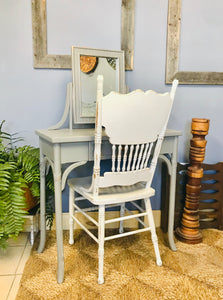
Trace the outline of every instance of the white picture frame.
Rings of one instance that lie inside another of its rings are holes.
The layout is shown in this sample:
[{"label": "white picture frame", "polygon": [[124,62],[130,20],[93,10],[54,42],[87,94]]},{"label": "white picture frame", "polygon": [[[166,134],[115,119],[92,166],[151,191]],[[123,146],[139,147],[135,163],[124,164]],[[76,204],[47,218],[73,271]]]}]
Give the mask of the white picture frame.
[{"label": "white picture frame", "polygon": [[[106,86],[106,81],[110,80],[109,74],[105,73],[105,66],[100,67],[100,60],[105,59],[114,59],[116,63],[115,76],[115,84],[116,88],[111,88],[111,90],[116,90],[117,92],[124,93],[126,89],[125,84],[125,70],[124,55],[124,51],[120,51],[89,48],[72,46],[72,71],[73,93],[73,119],[75,124],[91,124],[95,123],[95,116],[93,113],[96,106],[96,97],[97,75],[104,75],[104,86]],[[93,74],[88,75],[84,74],[81,70],[80,63],[80,57],[82,56],[97,57],[99,60],[99,64]],[[85,109],[83,108],[84,104],[83,94],[92,96],[91,100],[88,102],[89,110],[87,110],[85,104]],[[91,91],[93,88],[93,92],[89,91],[85,90],[88,89],[88,83],[85,87],[83,81],[86,77],[84,76],[89,76],[91,84]],[[107,68],[113,68],[109,64]]]}]

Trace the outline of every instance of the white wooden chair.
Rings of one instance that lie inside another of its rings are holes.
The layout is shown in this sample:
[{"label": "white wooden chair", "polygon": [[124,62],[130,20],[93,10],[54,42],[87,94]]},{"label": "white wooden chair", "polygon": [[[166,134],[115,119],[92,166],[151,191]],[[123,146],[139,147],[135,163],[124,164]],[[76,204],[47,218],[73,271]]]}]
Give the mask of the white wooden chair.
[{"label": "white wooden chair", "polygon": [[[104,242],[108,240],[144,231],[151,230],[151,236],[155,251],[157,265],[161,266],[162,264],[150,201],[150,197],[155,195],[155,191],[151,185],[163,139],[173,102],[178,81],[174,79],[171,93],[159,94],[153,91],[144,92],[139,89],[128,94],[120,94],[112,92],[103,98],[103,77],[99,76],[97,85],[97,107],[95,136],[94,165],[92,177],[76,178],[70,179],[68,182],[70,189],[69,199],[70,227],[70,236],[69,243],[74,244],[73,233],[74,220],[99,244],[98,253],[99,263],[98,284],[104,283],[103,271],[104,249]],[[102,127],[105,127],[105,131],[112,146],[112,166],[111,171],[100,174],[100,162],[102,131]],[[75,211],[80,212],[98,227],[98,236],[95,236],[75,215]],[[144,228],[123,232],[123,221],[132,218],[137,218]],[[120,206],[120,217],[107,220],[105,220],[105,207]],[[119,233],[111,236],[105,236],[105,224],[120,221]],[[84,199],[89,200],[94,206],[90,208],[83,209],[79,206],[79,202]],[[139,213],[134,214],[125,207],[125,202],[132,202]],[[91,210],[97,210],[98,207],[98,221],[87,214]],[[145,204],[145,210],[134,201],[144,198]],[[142,216],[147,216],[148,220],[148,225],[142,221]],[[81,196],[75,199],[75,192]]]}]

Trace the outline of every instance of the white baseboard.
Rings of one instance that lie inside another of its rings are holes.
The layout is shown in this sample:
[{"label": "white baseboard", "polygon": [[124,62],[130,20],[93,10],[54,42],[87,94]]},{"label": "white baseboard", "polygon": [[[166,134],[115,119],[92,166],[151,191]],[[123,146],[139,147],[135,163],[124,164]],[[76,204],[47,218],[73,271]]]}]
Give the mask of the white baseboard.
[{"label": "white baseboard", "polygon": [[[154,210],[153,212],[154,220],[156,227],[160,227],[160,223],[161,211],[159,210]],[[65,230],[69,230],[69,213],[63,213],[62,218],[63,216],[63,229]],[[138,227],[138,223],[137,220],[133,219],[134,220],[128,220],[124,221],[124,226],[128,227],[129,228],[136,228]],[[112,218],[119,217],[119,211],[107,211],[105,217],[107,219]],[[82,221],[83,223],[86,219],[86,223],[85,226],[91,228],[96,227],[93,225],[92,227],[92,223],[84,217],[83,217],[81,213],[76,213],[80,215],[78,217],[82,219]],[[107,225],[106,228],[118,228],[119,224],[119,222],[115,222],[117,223],[112,223]],[[96,218],[96,216],[97,212],[91,212],[91,216],[94,218]],[[76,227],[77,229],[80,228],[77,224]],[[55,229],[55,223],[53,226],[53,229]],[[145,222],[146,223],[147,223],[146,219]]]},{"label": "white baseboard", "polygon": [[25,220],[23,228],[23,232],[38,232],[39,228],[39,214],[35,214],[37,215],[25,215],[24,218]]}]

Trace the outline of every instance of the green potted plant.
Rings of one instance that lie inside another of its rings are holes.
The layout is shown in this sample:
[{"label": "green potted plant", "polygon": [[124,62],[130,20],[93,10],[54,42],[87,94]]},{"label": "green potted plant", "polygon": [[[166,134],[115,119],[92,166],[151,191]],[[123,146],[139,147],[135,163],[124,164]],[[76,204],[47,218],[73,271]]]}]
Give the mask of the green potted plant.
[{"label": "green potted plant", "polygon": [[[16,238],[23,229],[24,221],[25,221],[24,216],[29,213],[34,206],[38,208],[40,193],[40,182],[39,159],[39,149],[28,145],[17,147],[16,144],[23,139],[18,138],[16,134],[10,134],[1,130],[5,121],[0,124],[0,248],[7,248],[7,241],[9,237]],[[54,186],[53,185],[53,178],[51,170],[50,170],[46,178],[47,183],[46,194],[46,210],[47,212],[46,217],[49,227],[51,227],[53,220],[53,211],[52,202]]]}]

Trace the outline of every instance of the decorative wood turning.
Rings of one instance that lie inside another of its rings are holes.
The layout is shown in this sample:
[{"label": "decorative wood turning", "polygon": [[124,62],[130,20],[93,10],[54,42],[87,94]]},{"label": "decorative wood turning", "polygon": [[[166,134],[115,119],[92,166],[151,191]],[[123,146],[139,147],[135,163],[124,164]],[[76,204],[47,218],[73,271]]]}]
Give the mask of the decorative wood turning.
[{"label": "decorative wood turning", "polygon": [[185,205],[183,215],[182,214],[181,226],[176,229],[176,236],[180,241],[191,244],[195,244],[202,241],[202,236],[199,230],[199,201],[201,189],[201,179],[203,176],[203,169],[201,165],[205,157],[205,149],[207,141],[206,142],[205,137],[208,133],[209,125],[209,119],[192,118],[191,131],[193,137],[190,142],[191,147],[189,156],[190,160],[190,165],[188,168],[187,173],[188,181],[187,179]]}]

